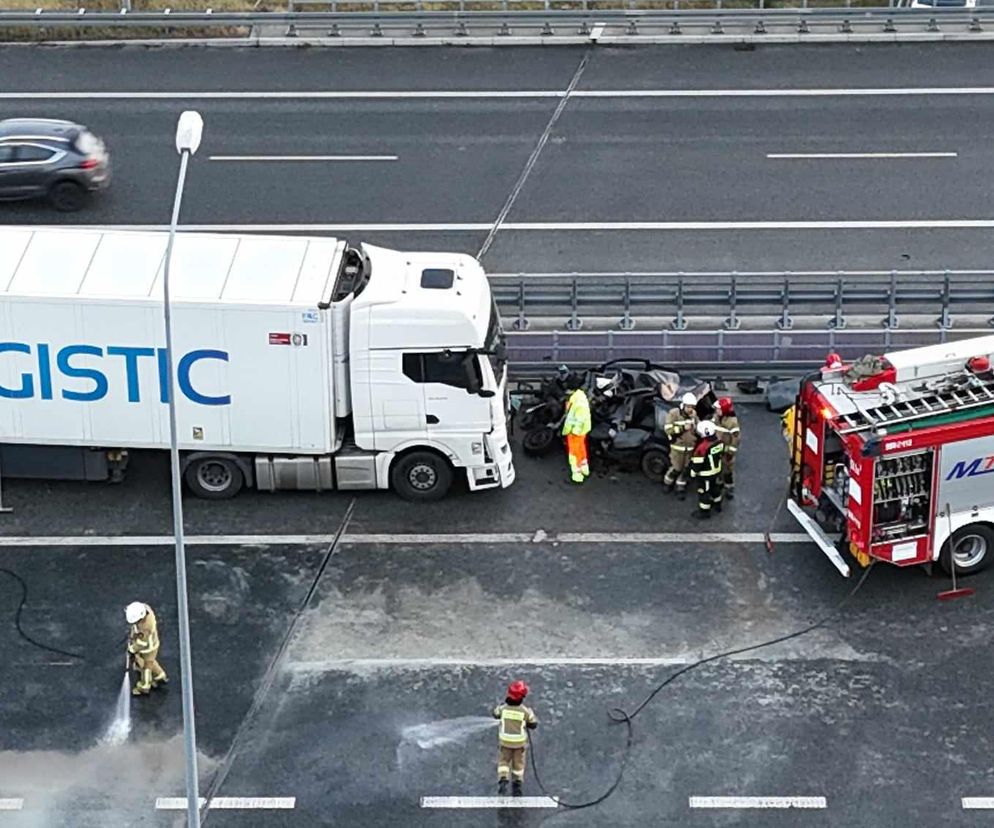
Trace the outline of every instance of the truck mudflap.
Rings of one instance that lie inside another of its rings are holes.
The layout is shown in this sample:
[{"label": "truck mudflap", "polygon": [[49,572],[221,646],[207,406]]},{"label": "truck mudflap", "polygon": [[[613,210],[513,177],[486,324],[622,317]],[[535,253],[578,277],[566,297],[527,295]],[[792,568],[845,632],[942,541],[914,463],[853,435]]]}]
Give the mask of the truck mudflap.
[{"label": "truck mudflap", "polygon": [[788,498],[787,505],[789,511],[806,533],[844,577],[849,577],[851,573],[850,568],[831,540],[822,529],[803,509],[793,498]]}]

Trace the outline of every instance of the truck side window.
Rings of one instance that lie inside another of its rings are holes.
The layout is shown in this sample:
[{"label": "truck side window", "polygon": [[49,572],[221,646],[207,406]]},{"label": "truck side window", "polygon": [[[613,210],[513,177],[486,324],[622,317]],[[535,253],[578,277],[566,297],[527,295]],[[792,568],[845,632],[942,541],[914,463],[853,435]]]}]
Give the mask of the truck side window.
[{"label": "truck side window", "polygon": [[[463,352],[455,352],[448,355],[441,353],[405,353],[402,359],[403,374],[414,382],[423,383],[437,383],[463,389],[469,389],[465,364],[467,354]],[[482,373],[477,359],[473,356],[471,363],[478,385],[482,385]]]},{"label": "truck side window", "polygon": [[422,355],[418,353],[404,353],[402,359],[402,369],[405,376],[417,383],[424,383],[424,371]]}]

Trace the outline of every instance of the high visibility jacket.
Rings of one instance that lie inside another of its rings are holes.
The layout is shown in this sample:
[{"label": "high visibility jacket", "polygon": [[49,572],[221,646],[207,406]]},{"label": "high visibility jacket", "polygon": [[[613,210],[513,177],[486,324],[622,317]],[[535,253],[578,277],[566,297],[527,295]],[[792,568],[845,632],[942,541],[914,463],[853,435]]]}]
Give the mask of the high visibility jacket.
[{"label": "high visibility jacket", "polygon": [[741,433],[738,419],[734,414],[730,414],[719,417],[716,422],[716,428],[718,436],[725,448],[725,452],[732,453],[737,452],[739,445]]},{"label": "high visibility jacket", "polygon": [[534,713],[529,707],[519,704],[511,704],[506,702],[494,708],[493,717],[499,719],[498,734],[499,744],[505,747],[516,748],[526,747],[528,739],[526,729],[534,729],[537,725],[537,719]]},{"label": "high visibility jacket", "polygon": [[592,425],[589,401],[585,392],[581,389],[575,389],[566,402],[566,415],[562,430],[562,435],[585,435],[590,432]]},{"label": "high visibility jacket", "polygon": [[781,429],[783,437],[789,444],[793,442],[794,435],[796,411],[793,405],[781,414]]},{"label": "high visibility jacket", "polygon": [[717,476],[722,471],[722,456],[724,449],[724,444],[715,437],[702,439],[692,454],[690,468],[692,477],[709,478]]},{"label": "high visibility jacket", "polygon": [[696,410],[686,413],[682,405],[670,409],[667,413],[664,429],[666,436],[670,439],[670,448],[684,451],[693,451],[696,444],[696,428],[699,421]]},{"label": "high visibility jacket", "polygon": [[150,606],[146,605],[146,615],[130,628],[129,635],[129,651],[136,654],[145,655],[157,651],[160,645],[158,633],[156,616]]}]

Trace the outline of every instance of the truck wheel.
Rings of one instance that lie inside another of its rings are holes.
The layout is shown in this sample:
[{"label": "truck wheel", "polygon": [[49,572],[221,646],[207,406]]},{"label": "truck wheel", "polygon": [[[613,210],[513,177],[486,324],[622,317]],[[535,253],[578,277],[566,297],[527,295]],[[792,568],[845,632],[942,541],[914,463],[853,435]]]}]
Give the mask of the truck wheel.
[{"label": "truck wheel", "polygon": [[657,448],[650,448],[642,454],[641,463],[641,468],[645,476],[651,481],[655,483],[662,483],[665,472],[669,465],[669,460],[667,452]]},{"label": "truck wheel", "polygon": [[419,451],[405,455],[395,462],[391,471],[391,485],[398,495],[409,501],[422,502],[440,500],[448,491],[453,481],[453,472],[447,461],[433,452]]},{"label": "truck wheel", "polygon": [[990,527],[979,524],[970,524],[955,531],[952,536],[944,545],[939,558],[940,565],[947,574],[952,572],[950,553],[956,557],[956,574],[961,575],[971,575],[982,571],[988,567],[994,558],[994,532]]},{"label": "truck wheel", "polygon": [[184,478],[191,492],[200,498],[216,500],[233,498],[244,486],[244,476],[242,471],[232,459],[215,456],[205,456],[191,461],[184,472]]}]

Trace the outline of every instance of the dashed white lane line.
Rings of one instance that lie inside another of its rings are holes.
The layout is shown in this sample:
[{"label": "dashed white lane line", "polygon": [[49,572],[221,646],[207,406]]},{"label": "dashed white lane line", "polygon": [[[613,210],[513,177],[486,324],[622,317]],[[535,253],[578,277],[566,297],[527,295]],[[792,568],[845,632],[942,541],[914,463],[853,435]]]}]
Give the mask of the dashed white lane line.
[{"label": "dashed white lane line", "polygon": [[[994,219],[891,219],[887,220],[805,220],[783,221],[663,221],[506,222],[501,225],[501,231],[524,232],[717,232],[824,230],[828,231],[942,229],[994,229]],[[182,232],[301,233],[345,233],[420,232],[433,233],[490,232],[494,222],[458,223],[344,223],[228,224],[193,224],[179,225]],[[29,227],[7,226],[12,229],[92,230],[99,226],[102,230],[168,231],[168,224],[61,225],[34,225]]]},{"label": "dashed white lane line", "polygon": [[910,159],[933,158],[958,158],[958,152],[867,152],[865,153],[769,153],[765,156],[769,159]]},{"label": "dashed white lane line", "polygon": [[480,809],[484,808],[554,809],[559,807],[558,799],[553,797],[507,797],[503,796],[485,797],[461,796],[423,796],[420,801],[420,807],[431,809]]},{"label": "dashed white lane line", "polygon": [[24,802],[23,798],[0,798],[0,811],[13,811],[22,810]]},{"label": "dashed white lane line", "polygon": [[689,801],[689,807],[696,809],[789,809],[793,808],[806,809],[825,809],[828,805],[825,797],[813,796],[690,796]]},{"label": "dashed white lane line", "polygon": [[994,810],[994,797],[962,797],[962,808],[966,810]]},{"label": "dashed white lane line", "polygon": [[[695,533],[685,532],[663,533],[552,533],[540,530],[524,533],[352,534],[344,534],[339,541],[344,544],[391,544],[398,545],[451,544],[455,545],[529,543],[639,543],[682,544],[765,543],[764,533]],[[120,536],[0,536],[0,547],[77,547],[166,546],[175,543],[172,535]],[[330,534],[298,535],[259,534],[255,535],[192,535],[185,538],[187,545],[245,546],[286,545],[326,545],[336,537]],[[773,533],[770,539],[775,543],[802,543],[810,540],[805,533]]]},{"label": "dashed white lane line", "polygon": [[391,162],[399,160],[399,156],[395,155],[211,155],[208,160],[223,162]]},{"label": "dashed white lane line", "polygon": [[[296,797],[214,797],[210,803],[210,809],[232,809],[289,810],[295,808]],[[187,810],[187,799],[183,797],[158,797],[155,802],[155,810]],[[198,800],[201,808],[206,804],[206,799],[202,797]]]},{"label": "dashed white lane line", "polygon": [[[236,100],[240,99],[305,100],[339,100],[482,99],[529,99],[560,98],[566,95],[565,90],[298,90],[128,91],[13,91],[0,93],[0,100]],[[968,86],[964,87],[907,87],[731,89],[579,89],[572,92],[569,97],[584,98],[744,98],[929,96],[994,95],[994,86]]]}]

